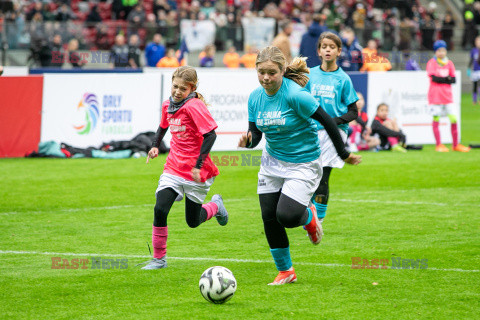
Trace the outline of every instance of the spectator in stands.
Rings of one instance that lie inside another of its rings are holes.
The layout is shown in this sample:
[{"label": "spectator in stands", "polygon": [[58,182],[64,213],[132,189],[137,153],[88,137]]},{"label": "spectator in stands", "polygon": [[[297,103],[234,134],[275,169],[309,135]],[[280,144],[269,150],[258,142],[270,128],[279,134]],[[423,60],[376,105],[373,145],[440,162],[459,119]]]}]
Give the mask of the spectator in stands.
[{"label": "spectator in stands", "polygon": [[128,62],[130,67],[135,69],[141,67],[140,60],[141,51],[139,48],[139,39],[138,35],[134,34],[130,36],[128,50],[129,50],[128,55]]},{"label": "spectator in stands", "polygon": [[203,3],[203,5],[200,9],[200,13],[201,11],[205,16],[207,19],[211,19],[214,16],[215,12],[215,7],[213,7],[211,2],[209,0],[205,0]]},{"label": "spectator in stands", "polygon": [[242,56],[240,60],[240,63],[244,65],[245,68],[251,69],[255,69],[256,65],[256,60],[258,53],[256,47],[252,45],[248,46],[247,47],[247,53]]},{"label": "spectator in stands", "polygon": [[284,55],[288,64],[292,61],[291,48],[290,42],[289,38],[293,30],[293,28],[291,22],[287,20],[285,20],[281,22],[280,21],[279,26],[281,31],[278,34],[273,40],[272,45],[280,49]]},{"label": "spectator in stands", "polygon": [[79,47],[79,43],[77,39],[74,38],[69,41],[68,47],[69,57],[69,61],[71,64],[73,68],[82,68],[87,62],[87,61],[80,57],[79,53],[77,51]]},{"label": "spectator in stands", "polygon": [[125,43],[125,36],[121,34],[118,34],[115,38],[115,44],[112,48],[110,54],[110,61],[111,67],[118,68],[124,68],[129,66],[129,49],[127,45]]},{"label": "spectator in stands", "polygon": [[159,33],[155,34],[153,38],[153,42],[150,43],[146,46],[145,51],[145,55],[147,63],[147,66],[152,67],[156,67],[161,58],[165,57],[165,48],[162,44],[162,37]]},{"label": "spectator in stands", "polygon": [[43,20],[46,21],[55,21],[56,19],[56,14],[50,10],[50,6],[49,3],[43,3]]},{"label": "spectator in stands", "polygon": [[382,46],[383,50],[387,51],[391,51],[395,45],[395,29],[397,25],[396,17],[392,10],[390,8],[385,11],[385,12],[383,16],[383,41]]},{"label": "spectator in stands", "polygon": [[411,49],[411,45],[414,34],[414,26],[412,22],[408,17],[404,17],[401,22],[399,28],[399,41],[398,50],[401,51],[409,50]]},{"label": "spectator in stands", "polygon": [[372,129],[367,126],[368,121],[368,117],[367,113],[363,111],[365,105],[365,101],[363,96],[360,92],[356,92],[359,99],[356,104],[358,111],[358,118],[350,123],[349,125],[352,132],[348,139],[349,151],[351,152],[355,152],[359,150],[371,150],[375,148],[381,144],[379,138],[371,136]]},{"label": "spectator in stands", "polygon": [[[462,39],[462,48],[465,50],[469,50],[473,47],[474,43],[474,40],[478,34],[478,30],[474,20],[474,16],[472,12],[470,11],[466,11],[465,14],[465,27]],[[432,44],[432,49],[433,47],[433,42]]]},{"label": "spectator in stands", "polygon": [[451,12],[446,12],[442,25],[440,32],[441,39],[445,41],[447,44],[447,49],[452,51],[453,47],[453,43],[452,39],[454,34],[455,25],[455,21],[454,20]]},{"label": "spectator in stands", "polygon": [[127,18],[132,10],[138,3],[140,1],[136,0],[122,0],[123,8],[123,10],[125,14],[125,18]]},{"label": "spectator in stands", "polygon": [[99,10],[97,5],[94,5],[91,10],[89,14],[87,16],[85,21],[88,23],[97,23],[102,22],[102,19],[100,15]]},{"label": "spectator in stands", "polygon": [[129,34],[136,33],[138,32],[138,30],[146,19],[146,14],[141,4],[137,4],[134,8],[135,9],[131,10],[127,17],[127,21],[129,22]]},{"label": "spectator in stands", "polygon": [[359,71],[373,72],[371,71],[388,71],[392,69],[391,63],[387,58],[387,54],[379,54],[377,48],[377,43],[374,39],[370,39],[367,44],[367,48],[364,48],[362,52],[363,64]]},{"label": "spectator in stands", "polygon": [[233,46],[231,46],[228,50],[228,52],[224,54],[223,61],[224,65],[228,68],[239,68],[240,64],[240,57],[238,53],[236,52],[236,48]]},{"label": "spectator in stands", "polygon": [[299,55],[303,57],[307,57],[307,66],[310,68],[314,67],[320,64],[320,60],[317,53],[317,44],[319,37],[323,32],[328,31],[327,27],[324,26],[324,18],[318,14],[314,16],[313,20],[306,33],[302,37],[300,48]]},{"label": "spectator in stands", "polygon": [[214,45],[207,45],[204,51],[205,51],[205,56],[201,59],[199,64],[201,68],[202,67],[206,67],[210,68],[215,66],[214,60],[216,49]]},{"label": "spectator in stands", "polygon": [[126,18],[125,13],[125,9],[123,5],[123,1],[121,0],[113,0],[112,3],[112,19],[117,20],[123,19],[124,21]]},{"label": "spectator in stands", "polygon": [[353,23],[354,21],[354,26],[355,34],[359,36],[360,40],[360,42],[364,43],[362,37],[365,27],[365,21],[367,17],[367,12],[365,6],[361,3],[356,3],[356,8],[352,15]]},{"label": "spectator in stands", "polygon": [[96,34],[95,44],[98,50],[109,50],[111,46],[110,41],[108,35],[108,28],[105,24],[100,24]]},{"label": "spectator in stands", "polygon": [[363,64],[362,61],[362,51],[363,49],[358,42],[355,35],[354,31],[350,27],[346,27],[341,33],[341,35],[343,46],[340,56],[338,60],[338,64],[343,70],[347,72],[354,71],[359,71]]},{"label": "spectator in stands", "polygon": [[400,152],[408,152],[405,148],[406,137],[401,130],[397,124],[396,119],[392,119],[388,118],[388,105],[384,103],[380,103],[377,108],[377,113],[371,127],[373,135],[377,135],[380,140],[380,147],[384,150],[390,150]]},{"label": "spectator in stands", "polygon": [[35,15],[36,13],[40,13],[42,16],[42,21],[44,12],[42,2],[40,1],[36,1],[38,2],[35,2],[34,6],[26,15],[26,19],[27,21],[31,21]]},{"label": "spectator in stands", "polygon": [[436,31],[436,27],[431,15],[430,14],[426,14],[423,21],[421,22],[420,29],[422,37],[422,49],[425,50],[432,50],[433,46],[434,38]]},{"label": "spectator in stands", "polygon": [[52,60],[50,64],[51,67],[60,68],[63,66],[64,62],[64,58],[63,45],[61,35],[57,34],[53,36],[53,40],[51,45],[52,53]]},{"label": "spectator in stands", "polygon": [[173,48],[169,48],[167,51],[167,52],[166,56],[161,59],[158,62],[156,66],[160,68],[178,68],[180,65],[178,60],[175,54],[175,50]]},{"label": "spectator in stands", "polygon": [[55,20],[61,22],[65,22],[76,19],[76,16],[67,5],[68,4],[62,4],[58,10],[57,9],[57,13],[55,17]]},{"label": "spectator in stands", "polygon": [[164,12],[165,14],[169,13],[172,9],[168,2],[165,0],[156,0],[153,7],[153,12],[157,15],[157,19],[159,18],[158,16],[159,12]]}]

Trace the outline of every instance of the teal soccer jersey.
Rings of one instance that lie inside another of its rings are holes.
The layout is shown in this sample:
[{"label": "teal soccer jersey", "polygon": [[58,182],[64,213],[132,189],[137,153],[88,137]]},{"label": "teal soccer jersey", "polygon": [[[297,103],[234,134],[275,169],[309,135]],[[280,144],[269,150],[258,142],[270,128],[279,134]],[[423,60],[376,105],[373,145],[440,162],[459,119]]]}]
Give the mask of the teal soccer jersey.
[{"label": "teal soccer jersey", "polygon": [[282,85],[276,94],[272,96],[267,95],[263,87],[259,87],[250,94],[248,102],[249,122],[255,122],[258,129],[264,133],[266,138],[266,149],[269,154],[275,158],[282,161],[294,163],[302,163],[314,161],[320,156],[319,142],[317,133],[316,122],[309,117],[318,109],[319,104],[309,93],[306,89],[289,79],[283,78]]},{"label": "teal soccer jersey", "polygon": [[[348,105],[349,105],[359,100],[349,76],[339,67],[336,71],[330,72],[326,72],[320,69],[320,66],[315,67],[311,68],[309,76],[310,80],[305,88],[315,97],[322,107],[332,118],[341,116],[348,112]],[[338,125],[343,131],[347,132],[348,124]],[[318,130],[323,129],[322,125],[317,122]]]}]

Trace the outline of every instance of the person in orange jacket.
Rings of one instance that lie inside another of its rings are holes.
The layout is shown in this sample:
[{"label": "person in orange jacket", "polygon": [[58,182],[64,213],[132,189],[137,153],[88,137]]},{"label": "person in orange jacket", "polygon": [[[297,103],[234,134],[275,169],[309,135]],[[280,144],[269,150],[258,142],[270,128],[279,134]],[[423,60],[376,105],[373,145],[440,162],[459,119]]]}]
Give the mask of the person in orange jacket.
[{"label": "person in orange jacket", "polygon": [[229,48],[228,52],[224,54],[223,61],[224,65],[228,68],[239,68],[240,64],[240,57],[238,53],[236,52],[236,48],[233,46]]},{"label": "person in orange jacket", "polygon": [[387,59],[386,54],[379,54],[377,48],[377,44],[375,40],[371,39],[367,42],[367,47],[363,49],[362,54],[363,61],[363,65],[359,71],[365,71],[369,72],[374,71],[388,71],[392,69],[391,62]]},{"label": "person in orange jacket", "polygon": [[245,69],[246,68],[254,69],[256,67],[257,49],[253,46],[247,46],[247,53],[243,55],[240,59],[240,63],[244,65]]},{"label": "person in orange jacket", "polygon": [[177,58],[175,54],[175,50],[171,48],[167,50],[167,52],[166,56],[159,60],[159,61],[156,66],[160,68],[178,68],[180,65]]}]

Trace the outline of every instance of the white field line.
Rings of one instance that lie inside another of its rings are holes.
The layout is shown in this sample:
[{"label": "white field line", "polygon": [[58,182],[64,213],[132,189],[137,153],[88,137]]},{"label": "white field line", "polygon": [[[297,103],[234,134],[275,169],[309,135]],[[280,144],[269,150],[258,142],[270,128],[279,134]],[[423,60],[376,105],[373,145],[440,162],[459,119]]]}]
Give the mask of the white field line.
[{"label": "white field line", "polygon": [[[144,207],[154,207],[154,202],[149,204],[129,205],[108,206],[100,207],[67,208],[69,209],[56,209],[36,211],[23,211],[0,212],[0,215],[7,215],[22,214],[26,213],[30,214],[51,213],[55,212],[58,213],[83,212],[98,210],[111,210]],[[348,199],[334,198],[332,197],[331,201],[347,202],[376,203],[386,204],[401,205],[419,205],[440,206],[444,207],[449,206],[476,207],[480,207],[480,204],[457,203],[455,204],[440,202],[430,202],[408,201],[394,201],[374,199],[354,199],[350,198]],[[224,203],[240,202],[245,201],[245,199],[226,199]]]},{"label": "white field line", "polygon": [[[56,209],[47,210],[29,211],[18,211],[4,212],[0,212],[0,215],[7,215],[22,214],[26,213],[30,214],[51,213],[55,212],[56,213],[84,212],[92,211],[97,210],[110,210],[123,209],[132,208],[145,207],[149,207],[153,208],[155,204],[154,202],[148,204],[128,205],[109,206],[99,207],[92,207],[74,208],[60,209],[62,208]],[[225,203],[238,202],[245,201],[245,199],[229,199],[224,201]]]},{"label": "white field line", "polygon": [[[0,250],[0,254],[25,255],[36,255],[59,256],[71,256],[113,258],[137,258],[148,259],[152,257],[148,255],[129,255],[111,254],[89,253],[68,253],[48,252],[26,251],[22,251]],[[195,261],[233,262],[236,263],[266,263],[270,264],[274,261],[268,260],[236,259],[228,258],[198,257],[176,257],[168,256],[168,259],[174,260]],[[298,262],[295,262],[295,265],[300,265],[324,267],[347,267],[351,268],[351,265],[346,264],[326,263]],[[480,270],[472,270],[455,268],[451,269],[434,268],[428,267],[428,269],[422,269],[427,270],[449,272],[453,272],[478,273]]]}]

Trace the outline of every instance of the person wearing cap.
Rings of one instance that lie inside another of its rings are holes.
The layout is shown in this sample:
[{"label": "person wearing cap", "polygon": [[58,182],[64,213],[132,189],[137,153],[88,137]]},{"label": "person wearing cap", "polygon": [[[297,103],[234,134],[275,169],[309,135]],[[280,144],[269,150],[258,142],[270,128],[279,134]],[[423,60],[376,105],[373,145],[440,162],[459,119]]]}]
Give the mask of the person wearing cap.
[{"label": "person wearing cap", "polygon": [[441,40],[437,40],[433,45],[435,56],[428,61],[426,68],[430,82],[428,94],[428,102],[431,113],[433,117],[433,131],[436,143],[436,152],[449,152],[449,149],[441,143],[439,124],[440,117],[448,116],[451,124],[451,132],[453,141],[452,146],[453,151],[467,152],[471,149],[458,143],[458,132],[457,119],[453,112],[453,98],[451,85],[456,82],[455,73],[455,67],[452,61],[447,58],[447,45],[445,41]]}]

